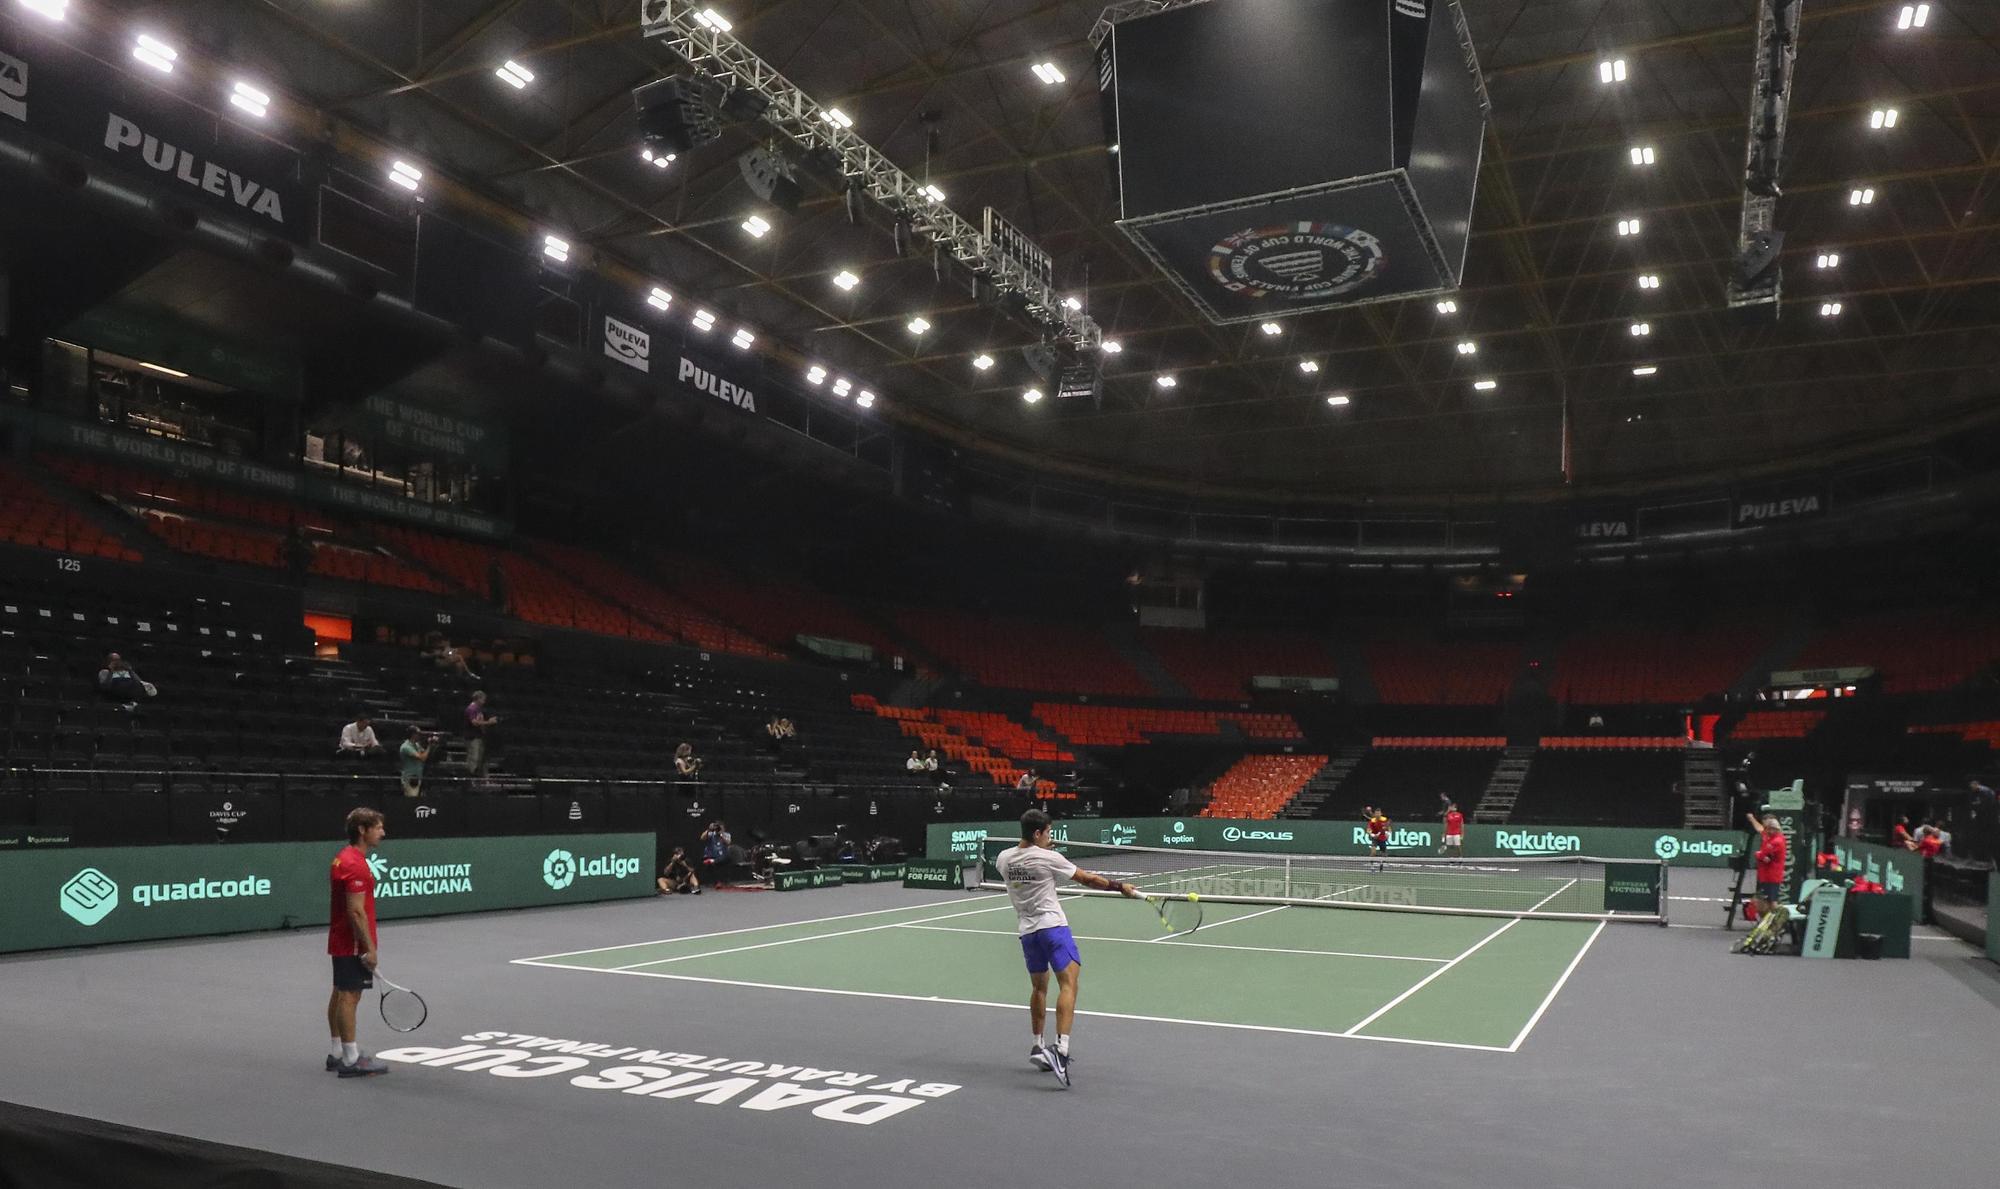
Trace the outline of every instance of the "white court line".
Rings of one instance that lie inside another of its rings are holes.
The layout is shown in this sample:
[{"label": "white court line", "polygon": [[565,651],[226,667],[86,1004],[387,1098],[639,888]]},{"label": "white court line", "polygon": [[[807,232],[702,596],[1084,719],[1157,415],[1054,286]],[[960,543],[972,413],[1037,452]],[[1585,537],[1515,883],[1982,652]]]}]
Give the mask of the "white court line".
[{"label": "white court line", "polygon": [[[1225,945],[1211,943],[1181,942],[1180,947],[1208,948],[1246,952],[1340,957],[1436,963],[1444,963],[1448,959],[1340,951],[1329,951],[1268,947]],[[974,934],[988,936],[1016,936],[1002,931],[927,925],[923,923],[902,923],[896,927],[919,930]],[[1096,943],[1100,942],[1142,944],[1151,944],[1157,939],[1143,939],[1085,936],[1074,940]]]},{"label": "white court line", "polygon": [[[1211,930],[1283,910],[1288,905],[1279,905],[1274,907],[1260,910],[1243,916],[1217,922],[1210,926]],[[1142,943],[1154,944],[1166,941],[1172,941],[1186,934],[1165,934],[1160,937],[1143,939]],[[1226,947],[1230,948],[1245,948],[1243,947]]]},{"label": "white court line", "polygon": [[[903,922],[891,923],[837,931],[818,933],[804,937],[785,939],[640,962],[612,969],[621,972],[631,971],[641,967],[674,963],[702,958],[720,956],[806,942],[817,941],[900,927]],[[993,905],[985,908],[924,918],[925,921],[946,920],[1009,909],[1012,905]]]},{"label": "white court line", "polygon": [[[615,974],[689,982],[842,996],[990,1008],[1020,1013],[1025,1004],[780,984],[693,976],[632,969],[585,967],[518,958],[513,963],[592,974]],[[1503,1047],[1383,1036],[1353,1036],[1340,1032],[1078,1009],[1075,1015],[1170,1024],[1403,1044],[1498,1053],[1509,1052]]]},{"label": "white court line", "polygon": [[[1406,1000],[1484,946],[1519,923],[1524,917],[1514,917],[1452,960],[1433,972],[1352,1027],[1342,1035],[1352,1036]],[[1576,879],[1572,880],[1527,911],[1533,911],[1575,883]]]},{"label": "white court line", "polygon": [[1576,954],[1543,1001],[1508,1048],[1508,1052],[1516,1052],[1553,1002],[1567,981],[1606,926],[1607,922],[1600,922],[1597,927]]},{"label": "white court line", "polygon": [[[936,902],[922,902],[897,907],[785,922],[698,934],[565,952],[515,961],[530,962],[580,956],[682,941],[701,940],[790,927],[811,925],[878,915],[939,907]],[[963,903],[1003,898],[995,895],[967,898]]]}]

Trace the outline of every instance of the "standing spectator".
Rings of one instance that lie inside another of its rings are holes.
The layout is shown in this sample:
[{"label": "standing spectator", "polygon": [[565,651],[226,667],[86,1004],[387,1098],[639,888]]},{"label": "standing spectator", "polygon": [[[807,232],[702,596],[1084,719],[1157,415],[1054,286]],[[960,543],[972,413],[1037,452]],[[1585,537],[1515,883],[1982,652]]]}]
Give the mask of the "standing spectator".
[{"label": "standing spectator", "polygon": [[373,729],[371,719],[365,714],[361,714],[352,722],[342,728],[337,747],[337,757],[355,759],[382,755],[383,750]]},{"label": "standing spectator", "polygon": [[386,832],[382,813],[370,808],[356,808],[346,818],[348,845],[337,854],[331,866],[331,903],[327,951],[331,957],[333,989],[326,1012],[331,1035],[325,1068],[345,1078],[387,1074],[388,1066],[378,1059],[362,1055],[357,1043],[357,1006],[364,992],[371,987],[378,960],[374,874],[368,865],[368,856]]},{"label": "standing spectator", "polygon": [[674,766],[676,775],[685,780],[692,780],[699,776],[704,761],[695,754],[691,743],[684,741],[677,746],[674,753]]},{"label": "standing spectator", "polygon": [[1788,844],[1778,819],[1775,815],[1767,815],[1760,821],[1754,813],[1747,816],[1752,829],[1760,835],[1762,840],[1755,854],[1757,885],[1755,901],[1760,918],[1776,910],[1782,899]]},{"label": "standing spectator", "polygon": [[688,861],[683,847],[675,847],[663,868],[657,881],[658,893],[663,894],[701,894],[702,890],[698,877]]},{"label": "standing spectator", "polygon": [[1891,830],[1889,842],[1891,846],[1903,848],[1911,848],[1912,839],[1907,816],[1898,816]]},{"label": "standing spectator", "polygon": [[709,875],[709,884],[718,886],[724,882],[723,877],[730,862],[731,836],[720,819],[710,823],[700,840],[702,856],[701,861],[702,870]]},{"label": "standing spectator", "polygon": [[434,739],[426,734],[420,727],[413,724],[409,728],[407,738],[399,749],[400,780],[405,797],[415,798],[421,796],[421,784]]},{"label": "standing spectator", "polygon": [[157,697],[157,687],[141,679],[134,669],[119,653],[110,652],[96,678],[96,687],[101,694],[111,700],[122,704],[122,708],[129,711],[135,709],[139,700]]},{"label": "standing spectator", "polygon": [[930,774],[936,791],[941,793],[950,791],[949,776],[937,750],[933,748],[925,758],[925,771]]},{"label": "standing spectator", "polygon": [[475,691],[464,711],[467,751],[466,763],[469,773],[477,779],[486,774],[488,737],[486,731],[502,720],[497,716],[488,716],[485,712],[487,694],[483,691]]}]

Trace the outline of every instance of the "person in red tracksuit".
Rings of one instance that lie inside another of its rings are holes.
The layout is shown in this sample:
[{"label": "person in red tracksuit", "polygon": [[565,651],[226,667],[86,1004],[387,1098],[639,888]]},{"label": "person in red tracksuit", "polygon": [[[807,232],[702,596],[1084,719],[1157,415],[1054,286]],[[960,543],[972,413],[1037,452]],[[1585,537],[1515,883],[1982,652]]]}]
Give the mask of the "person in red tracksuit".
[{"label": "person in red tracksuit", "polygon": [[1782,898],[1788,843],[1775,815],[1767,815],[1760,821],[1755,814],[1749,814],[1749,821],[1752,828],[1761,835],[1761,843],[1755,854],[1757,888],[1755,899],[1760,918],[1774,910]]}]

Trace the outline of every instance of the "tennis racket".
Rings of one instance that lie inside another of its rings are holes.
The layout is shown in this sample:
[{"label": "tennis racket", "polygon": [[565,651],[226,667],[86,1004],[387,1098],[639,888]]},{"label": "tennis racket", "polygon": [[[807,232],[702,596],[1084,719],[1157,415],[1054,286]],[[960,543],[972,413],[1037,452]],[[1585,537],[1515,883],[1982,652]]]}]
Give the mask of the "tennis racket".
[{"label": "tennis racket", "polygon": [[1162,926],[1167,934],[1176,936],[1190,934],[1196,931],[1202,922],[1202,910],[1199,902],[1186,895],[1148,895],[1142,896],[1145,901],[1158,915]]},{"label": "tennis racket", "polygon": [[406,1033],[417,1030],[427,1020],[427,1005],[419,994],[387,979],[378,971],[372,976],[381,987],[378,1005],[383,1022],[392,1030]]}]

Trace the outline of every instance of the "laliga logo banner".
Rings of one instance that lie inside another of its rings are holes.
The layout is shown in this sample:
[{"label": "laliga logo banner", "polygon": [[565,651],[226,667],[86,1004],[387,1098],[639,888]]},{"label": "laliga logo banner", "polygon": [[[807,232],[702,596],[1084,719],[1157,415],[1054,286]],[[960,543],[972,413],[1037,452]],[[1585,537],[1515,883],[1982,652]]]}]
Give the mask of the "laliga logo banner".
[{"label": "laliga logo banner", "polygon": [[580,879],[605,878],[622,879],[630,876],[642,869],[639,858],[610,855],[580,859],[568,850],[557,848],[548,853],[542,865],[542,879],[552,890],[563,891]]}]

